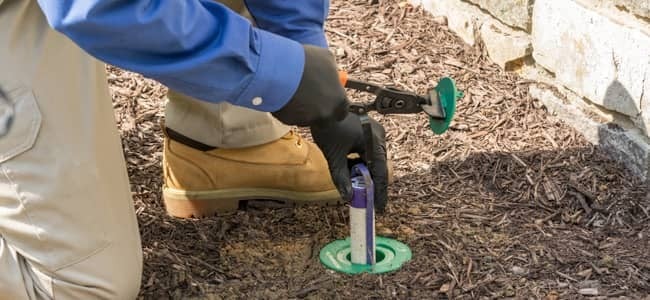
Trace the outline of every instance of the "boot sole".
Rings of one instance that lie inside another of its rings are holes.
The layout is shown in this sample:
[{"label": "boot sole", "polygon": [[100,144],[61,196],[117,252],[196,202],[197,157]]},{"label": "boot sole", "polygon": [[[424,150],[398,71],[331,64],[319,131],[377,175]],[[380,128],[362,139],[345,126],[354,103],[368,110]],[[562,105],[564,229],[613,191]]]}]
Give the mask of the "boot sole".
[{"label": "boot sole", "polygon": [[168,214],[175,217],[186,218],[194,217],[199,218],[216,215],[232,213],[247,206],[248,201],[262,200],[279,202],[285,206],[335,206],[343,203],[343,202],[337,190],[333,190],[321,192],[299,192],[273,189],[255,188],[229,189],[210,191],[187,191],[170,188],[165,186],[163,189],[163,198]]}]

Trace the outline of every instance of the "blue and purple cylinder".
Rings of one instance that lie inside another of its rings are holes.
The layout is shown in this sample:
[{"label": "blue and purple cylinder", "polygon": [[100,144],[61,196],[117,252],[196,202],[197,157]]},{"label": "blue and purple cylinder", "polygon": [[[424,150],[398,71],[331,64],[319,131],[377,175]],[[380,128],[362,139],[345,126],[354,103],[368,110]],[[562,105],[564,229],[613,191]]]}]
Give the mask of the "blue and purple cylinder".
[{"label": "blue and purple cylinder", "polygon": [[351,261],[354,264],[367,265],[374,265],[376,261],[375,258],[375,228],[374,201],[373,197],[374,191],[372,180],[370,174],[365,165],[357,165],[353,170],[353,175],[351,182],[353,193],[350,205],[350,230],[351,252]]}]

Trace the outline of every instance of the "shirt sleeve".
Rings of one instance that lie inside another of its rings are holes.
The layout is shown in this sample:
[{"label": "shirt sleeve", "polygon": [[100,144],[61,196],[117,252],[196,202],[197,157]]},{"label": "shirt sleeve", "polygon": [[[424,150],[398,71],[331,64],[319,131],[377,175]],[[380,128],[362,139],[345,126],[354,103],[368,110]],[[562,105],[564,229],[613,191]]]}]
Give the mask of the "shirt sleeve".
[{"label": "shirt sleeve", "polygon": [[263,29],[299,42],[305,44],[309,44],[326,48],[328,46],[324,30],[324,24],[327,18],[329,10],[329,0],[303,0],[295,1],[273,0],[245,0],[248,9],[258,26]]},{"label": "shirt sleeve", "polygon": [[261,111],[276,111],[285,105],[294,94],[301,79],[304,65],[304,52],[300,43],[271,32],[253,27],[250,22],[221,4],[208,0],[56,0],[37,0],[51,27],[65,35],[90,54],[106,63],[150,77],[175,90],[204,101],[215,102],[227,101],[233,104]]}]

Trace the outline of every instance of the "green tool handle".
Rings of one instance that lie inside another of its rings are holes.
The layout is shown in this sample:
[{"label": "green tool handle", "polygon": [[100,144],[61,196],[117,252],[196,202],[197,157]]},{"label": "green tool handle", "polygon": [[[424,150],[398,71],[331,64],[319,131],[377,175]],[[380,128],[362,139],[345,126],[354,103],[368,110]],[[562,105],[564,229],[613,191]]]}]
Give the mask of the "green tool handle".
[{"label": "green tool handle", "polygon": [[365,114],[370,111],[375,111],[381,114],[410,114],[424,112],[429,116],[429,126],[432,131],[437,134],[442,134],[448,130],[455,113],[457,100],[463,97],[463,92],[457,90],[455,83],[452,78],[446,77],[441,79],[435,89],[431,89],[428,96],[420,96],[413,93],[386,87],[382,87],[374,84],[350,79],[347,72],[343,71],[339,71],[339,76],[340,82],[344,87],[371,93],[376,95],[376,99],[371,103],[365,104],[353,103],[350,107],[350,111],[359,115]]}]

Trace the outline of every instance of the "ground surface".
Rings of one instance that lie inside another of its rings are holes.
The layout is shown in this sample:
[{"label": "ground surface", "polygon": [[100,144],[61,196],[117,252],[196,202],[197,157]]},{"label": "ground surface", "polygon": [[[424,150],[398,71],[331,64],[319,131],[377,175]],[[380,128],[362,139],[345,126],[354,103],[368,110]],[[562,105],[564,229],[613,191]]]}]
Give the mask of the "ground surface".
[{"label": "ground surface", "polygon": [[467,48],[443,25],[435,23],[417,8],[385,0],[380,5],[362,1],[335,0],[333,4],[327,31],[340,64],[354,77],[424,93],[442,76],[452,76],[466,95],[460,102],[456,123],[448,133],[438,137],[428,131],[425,116],[376,116],[388,130],[389,152],[395,166],[396,181],[389,189],[391,200],[386,214],[377,217],[378,231],[407,243],[413,249],[414,259],[401,270],[391,275],[350,277],[326,271],[318,261],[318,251],[329,241],[344,238],[348,232],[346,207],[255,209],[229,216],[183,221],[166,216],[161,200],[161,135],[159,123],[163,116],[164,88],[147,79],[112,68],[109,80],[128,161],[133,193],[143,240],[144,264],[141,297],[148,299],[212,298],[304,298],[319,299],[356,298],[580,298],[597,291],[597,295],[642,298],[650,294],[650,202],[642,185],[571,129],[548,116],[541,105],[527,95],[527,82],[492,65],[482,53],[481,47]]}]

